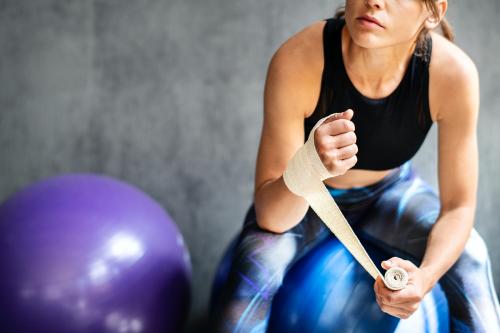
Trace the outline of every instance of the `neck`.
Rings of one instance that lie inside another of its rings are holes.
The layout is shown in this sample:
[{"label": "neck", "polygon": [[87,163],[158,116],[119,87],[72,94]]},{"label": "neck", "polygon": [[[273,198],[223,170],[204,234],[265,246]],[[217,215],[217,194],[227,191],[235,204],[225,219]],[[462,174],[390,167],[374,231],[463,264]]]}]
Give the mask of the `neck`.
[{"label": "neck", "polygon": [[401,81],[415,48],[416,43],[413,40],[388,47],[383,48],[371,49],[364,48],[354,43],[345,26],[342,31],[342,50],[345,66],[352,83],[367,97],[378,98],[387,96]]}]

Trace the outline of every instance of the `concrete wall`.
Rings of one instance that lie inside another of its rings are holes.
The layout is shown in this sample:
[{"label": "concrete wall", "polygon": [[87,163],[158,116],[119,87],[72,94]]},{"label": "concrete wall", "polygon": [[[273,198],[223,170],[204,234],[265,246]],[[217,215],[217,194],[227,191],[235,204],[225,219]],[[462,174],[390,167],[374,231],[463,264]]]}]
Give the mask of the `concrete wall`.
[{"label": "concrete wall", "polygon": [[[193,305],[187,331],[196,331],[202,324],[214,269],[226,245],[239,228],[252,196],[255,160],[262,121],[262,96],[267,65],[272,54],[282,42],[311,22],[330,16],[340,1],[275,0],[271,1],[115,0],[60,1],[52,0],[0,1],[0,200],[31,182],[60,173],[85,171],[108,174],[137,185],[158,200],[176,220],[190,249],[194,271],[193,284]],[[500,3],[496,0],[483,0],[480,6],[465,0],[450,1],[448,16],[455,27],[458,43],[476,62],[481,77],[481,109],[479,125],[480,163],[480,180],[476,227],[487,241],[492,258],[496,287],[500,289],[500,243],[496,241],[500,231],[498,212],[500,184],[496,174],[500,157],[497,145],[500,141],[498,106],[500,102],[499,86],[500,70],[497,59],[500,51],[499,24]],[[415,164],[429,182],[436,187],[436,126],[415,159]]]}]

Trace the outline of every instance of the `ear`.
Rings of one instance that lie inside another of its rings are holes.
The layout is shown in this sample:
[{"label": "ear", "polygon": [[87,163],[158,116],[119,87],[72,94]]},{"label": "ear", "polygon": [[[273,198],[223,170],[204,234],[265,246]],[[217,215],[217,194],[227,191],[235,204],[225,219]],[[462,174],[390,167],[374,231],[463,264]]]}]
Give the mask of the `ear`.
[{"label": "ear", "polygon": [[447,0],[435,0],[435,4],[437,8],[437,12],[438,16],[434,15],[434,13],[430,10],[428,10],[428,17],[425,21],[425,26],[427,30],[431,30],[437,27],[444,16],[446,12],[447,8]]}]

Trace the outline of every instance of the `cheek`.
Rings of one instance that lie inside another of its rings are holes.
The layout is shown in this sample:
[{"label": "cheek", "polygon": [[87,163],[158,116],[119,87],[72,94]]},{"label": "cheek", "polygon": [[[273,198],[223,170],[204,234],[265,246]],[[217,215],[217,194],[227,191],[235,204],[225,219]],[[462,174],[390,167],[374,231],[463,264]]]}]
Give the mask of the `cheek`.
[{"label": "cheek", "polygon": [[417,36],[417,34],[425,19],[425,14],[424,9],[425,5],[422,0],[400,0],[393,4],[393,6],[387,8],[387,15],[393,19],[391,19],[390,34],[396,43],[401,42],[409,41]]},{"label": "cheek", "polygon": [[410,41],[416,38],[420,28],[418,17],[413,20],[409,20],[405,22],[399,22],[393,26],[391,28],[389,31],[386,31],[395,44],[397,43],[401,43]]},{"label": "cheek", "polygon": [[352,12],[352,8],[353,10],[356,6],[357,4],[358,6],[360,5],[360,1],[358,1],[346,0],[345,2],[345,6],[344,6],[346,14],[347,13]]}]

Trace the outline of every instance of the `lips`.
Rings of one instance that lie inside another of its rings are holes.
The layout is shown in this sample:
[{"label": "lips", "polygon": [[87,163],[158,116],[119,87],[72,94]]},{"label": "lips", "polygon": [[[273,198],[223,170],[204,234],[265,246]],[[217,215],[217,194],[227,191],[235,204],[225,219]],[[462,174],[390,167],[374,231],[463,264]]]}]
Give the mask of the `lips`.
[{"label": "lips", "polygon": [[378,20],[371,16],[367,15],[364,15],[357,18],[359,20],[365,20],[374,23],[383,28],[385,27],[378,21]]}]

